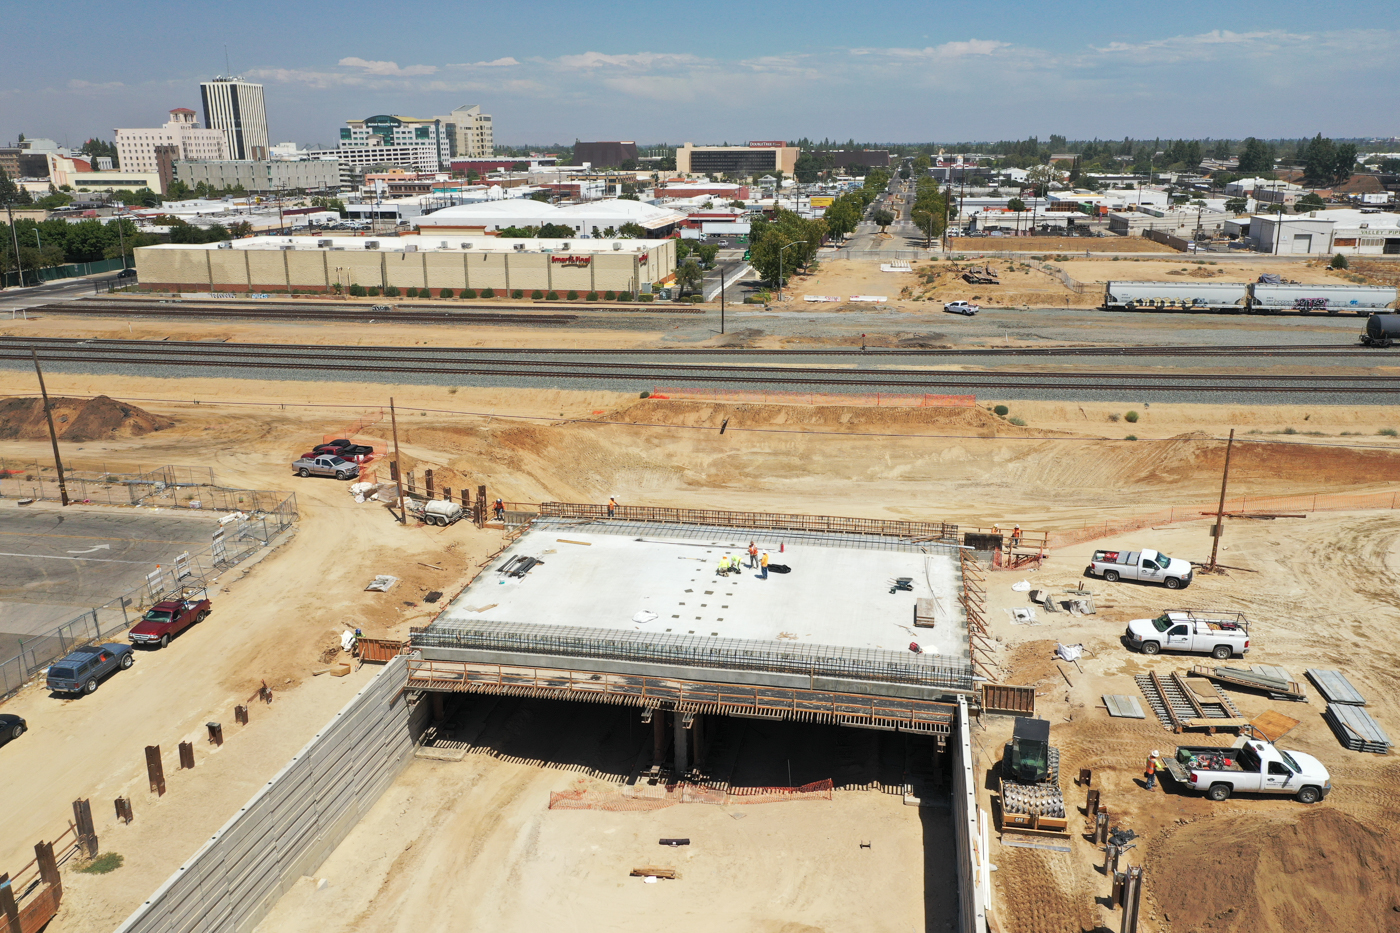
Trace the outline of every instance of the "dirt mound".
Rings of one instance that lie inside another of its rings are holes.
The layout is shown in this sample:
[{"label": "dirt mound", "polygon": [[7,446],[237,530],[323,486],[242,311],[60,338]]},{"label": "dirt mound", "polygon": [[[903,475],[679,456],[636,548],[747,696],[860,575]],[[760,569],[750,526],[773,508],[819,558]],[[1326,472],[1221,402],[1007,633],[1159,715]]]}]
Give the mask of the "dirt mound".
[{"label": "dirt mound", "polygon": [[1363,933],[1394,930],[1400,907],[1400,851],[1379,829],[1336,810],[1318,808],[1295,817],[1268,819],[1252,813],[1234,819],[1216,818],[1191,823],[1167,837],[1149,857],[1148,875],[1158,910],[1170,919],[1166,928],[1174,933],[1261,931],[1340,930]]},{"label": "dirt mound", "polygon": [[[135,437],[172,427],[176,422],[103,395],[89,399],[55,397],[50,400],[56,432],[63,439],[73,441],[89,441],[112,437]],[[47,439],[48,431],[41,398],[12,397],[0,400],[0,439]]]},{"label": "dirt mound", "polygon": [[1015,433],[1018,429],[983,409],[972,407],[880,407],[715,402],[694,400],[642,400],[621,410],[600,416],[601,420],[718,428],[727,419],[731,429],[773,427],[843,429],[855,432],[868,432],[881,429],[958,428],[991,437],[994,429],[1002,434]]}]

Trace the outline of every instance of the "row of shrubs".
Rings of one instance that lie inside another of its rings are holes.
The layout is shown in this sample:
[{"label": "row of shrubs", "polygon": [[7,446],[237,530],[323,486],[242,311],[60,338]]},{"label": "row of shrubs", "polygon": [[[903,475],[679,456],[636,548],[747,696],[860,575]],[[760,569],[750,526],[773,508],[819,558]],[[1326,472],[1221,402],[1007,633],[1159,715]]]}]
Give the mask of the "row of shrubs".
[{"label": "row of shrubs", "polygon": [[[434,289],[411,287],[402,290],[396,286],[388,286],[382,289],[377,286],[364,286],[356,284],[349,287],[348,294],[354,297],[377,297],[381,295],[392,298],[403,296],[410,298],[435,298],[450,299],[456,297],[464,299],[508,297],[515,299],[527,298],[527,292],[520,289],[511,290],[487,288],[479,290],[467,288],[455,293],[450,287],[437,290],[435,295]],[[634,300],[631,291],[616,292],[609,290],[603,292],[591,291],[585,293],[569,290],[562,296],[564,300],[575,301],[582,299],[588,301],[597,301],[601,300],[626,302]],[[534,300],[561,300],[561,293],[554,291],[531,290],[528,297]],[[636,297],[640,302],[653,301],[654,295],[644,294]]]}]

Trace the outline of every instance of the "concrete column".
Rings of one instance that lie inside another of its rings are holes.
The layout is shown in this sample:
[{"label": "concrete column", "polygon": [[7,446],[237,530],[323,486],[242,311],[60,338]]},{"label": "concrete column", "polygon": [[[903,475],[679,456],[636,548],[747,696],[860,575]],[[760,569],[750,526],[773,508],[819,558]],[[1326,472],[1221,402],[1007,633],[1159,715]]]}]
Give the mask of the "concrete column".
[{"label": "concrete column", "polygon": [[666,745],[666,735],[665,731],[666,713],[660,709],[654,709],[652,715],[653,737],[653,765],[658,766],[664,764],[664,760]]},{"label": "concrete column", "polygon": [[701,715],[697,713],[694,718],[691,730],[693,745],[692,763],[697,768],[702,765],[705,746],[704,721]]},{"label": "concrete column", "polygon": [[673,715],[675,748],[675,770],[677,774],[684,774],[689,770],[688,753],[689,737],[683,723],[683,717],[678,713]]},{"label": "concrete column", "polygon": [[442,721],[445,717],[445,707],[442,693],[438,692],[432,692],[432,709],[434,721]]}]

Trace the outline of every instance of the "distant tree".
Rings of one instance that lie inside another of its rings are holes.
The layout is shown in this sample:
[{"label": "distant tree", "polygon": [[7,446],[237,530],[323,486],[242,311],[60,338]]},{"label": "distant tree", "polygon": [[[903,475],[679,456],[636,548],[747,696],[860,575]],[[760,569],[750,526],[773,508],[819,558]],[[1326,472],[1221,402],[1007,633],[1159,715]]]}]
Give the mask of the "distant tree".
[{"label": "distant tree", "polygon": [[532,238],[536,236],[538,228],[530,227],[521,228],[513,226],[498,229],[497,236],[501,238],[519,239],[526,238]]},{"label": "distant tree", "polygon": [[1298,213],[1304,213],[1315,210],[1325,210],[1325,203],[1319,194],[1315,192],[1310,192],[1299,198],[1295,205],[1295,211]]},{"label": "distant tree", "polygon": [[646,230],[641,225],[634,222],[627,222],[620,227],[618,231],[618,237],[626,239],[639,238],[646,238]]},{"label": "distant tree", "polygon": [[524,161],[517,161],[512,164],[511,169],[512,171],[519,172],[528,171],[529,167],[528,163]]},{"label": "distant tree", "polygon": [[28,204],[32,202],[32,197],[27,190],[17,185],[8,177],[3,168],[0,168],[0,206],[9,205]]},{"label": "distant tree", "polygon": [[689,258],[676,269],[676,282],[679,290],[678,297],[684,297],[687,291],[693,290],[703,282],[703,272],[698,262],[693,258]]},{"label": "distant tree", "polygon": [[926,236],[926,247],[931,248],[932,240],[941,236],[947,224],[946,216],[941,213],[915,209],[911,214],[914,225]]},{"label": "distant tree", "polygon": [[879,226],[882,232],[895,221],[895,216],[889,211],[882,208],[875,211],[872,219],[877,226]]},{"label": "distant tree", "polygon": [[1226,211],[1237,214],[1242,213],[1247,209],[1247,199],[1243,197],[1235,197],[1228,199],[1225,203],[1225,207]]},{"label": "distant tree", "polygon": [[1238,162],[1238,169],[1243,174],[1258,174],[1272,171],[1274,166],[1274,154],[1272,148],[1266,143],[1253,137],[1249,137],[1244,140]]},{"label": "distant tree", "polygon": [[707,267],[711,267],[717,257],[718,252],[720,248],[719,244],[711,243],[703,243],[696,246],[695,251],[701,261]]},{"label": "distant tree", "polygon": [[547,203],[551,200],[552,196],[551,192],[544,190],[532,192],[529,196],[532,200],[543,203]]},{"label": "distant tree", "polygon": [[560,224],[546,223],[539,228],[536,234],[538,238],[559,239],[569,239],[576,235],[573,228]]},{"label": "distant tree", "polygon": [[191,199],[195,196],[195,191],[188,186],[185,182],[180,179],[173,179],[167,189],[166,194],[167,200],[180,201]]},{"label": "distant tree", "polygon": [[820,173],[819,161],[814,155],[805,152],[796,159],[794,174],[798,182],[808,184],[816,182]]},{"label": "distant tree", "polygon": [[1400,174],[1400,158],[1392,158],[1382,159],[1379,164],[1379,171],[1386,174]]},{"label": "distant tree", "polygon": [[1008,209],[1014,212],[1023,212],[1027,210],[1027,206],[1025,202],[1017,196],[1009,200],[1007,205]]},{"label": "distant tree", "polygon": [[922,154],[915,158],[913,165],[916,171],[922,174],[928,172],[932,166],[932,161],[929,155]]}]

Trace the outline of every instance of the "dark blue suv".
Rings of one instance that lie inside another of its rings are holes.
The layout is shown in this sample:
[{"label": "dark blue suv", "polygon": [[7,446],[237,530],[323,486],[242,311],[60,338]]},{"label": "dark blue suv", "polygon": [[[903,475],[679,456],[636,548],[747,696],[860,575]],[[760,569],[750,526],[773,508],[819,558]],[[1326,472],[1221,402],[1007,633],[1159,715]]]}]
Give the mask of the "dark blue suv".
[{"label": "dark blue suv", "polygon": [[132,646],[120,644],[109,643],[79,648],[50,666],[47,677],[47,688],[54,693],[78,694],[95,692],[101,679],[118,669],[129,669],[135,661]]}]

